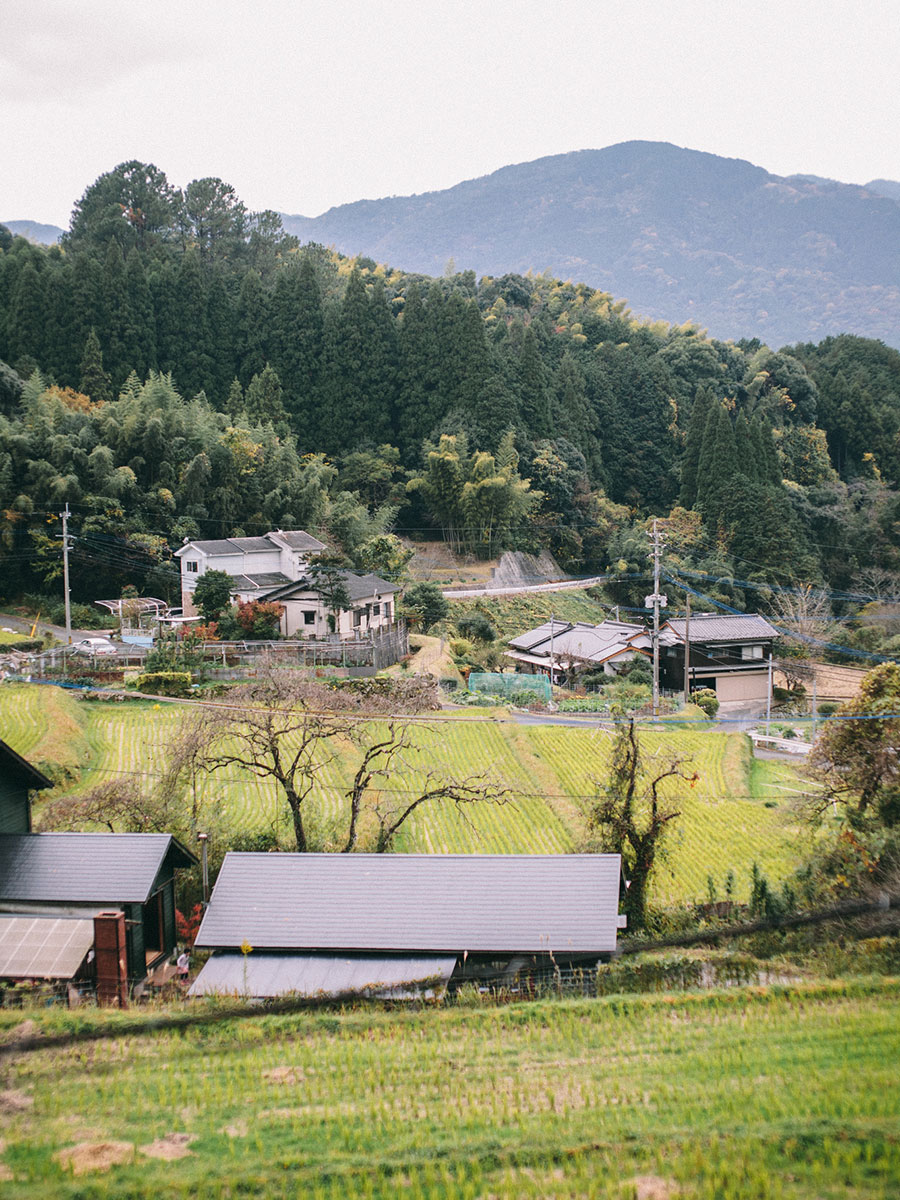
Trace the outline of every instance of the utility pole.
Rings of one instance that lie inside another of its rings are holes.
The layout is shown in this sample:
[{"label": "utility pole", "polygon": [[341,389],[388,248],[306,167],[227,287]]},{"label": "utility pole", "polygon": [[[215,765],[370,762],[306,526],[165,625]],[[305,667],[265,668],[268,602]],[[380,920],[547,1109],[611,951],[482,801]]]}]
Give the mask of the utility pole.
[{"label": "utility pole", "polygon": [[653,652],[653,678],[652,711],[654,719],[659,715],[659,621],[660,607],[667,605],[667,597],[660,594],[660,562],[662,538],[658,530],[657,518],[654,518],[650,535],[652,543],[653,573],[654,586],[652,595],[645,597],[645,607],[652,607],[653,613],[652,648]]},{"label": "utility pole", "polygon": [[72,640],[71,633],[71,616],[69,574],[69,537],[67,529],[69,510],[68,501],[64,510],[60,515],[62,522],[64,593],[66,640],[67,644],[71,644]]},{"label": "utility pole", "polygon": [[691,600],[690,593],[686,593],[686,610],[685,633],[684,686],[684,704],[690,703],[690,612]]}]

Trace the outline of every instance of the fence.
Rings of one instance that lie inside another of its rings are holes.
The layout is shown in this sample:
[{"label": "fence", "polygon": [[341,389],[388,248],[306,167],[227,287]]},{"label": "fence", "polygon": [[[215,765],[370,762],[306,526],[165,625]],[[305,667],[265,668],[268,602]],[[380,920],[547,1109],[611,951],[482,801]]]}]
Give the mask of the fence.
[{"label": "fence", "polygon": [[549,702],[553,698],[549,677],[542,675],[530,675],[515,673],[505,674],[474,672],[469,675],[468,686],[470,691],[493,694],[506,697],[515,692],[533,692],[536,698]]}]

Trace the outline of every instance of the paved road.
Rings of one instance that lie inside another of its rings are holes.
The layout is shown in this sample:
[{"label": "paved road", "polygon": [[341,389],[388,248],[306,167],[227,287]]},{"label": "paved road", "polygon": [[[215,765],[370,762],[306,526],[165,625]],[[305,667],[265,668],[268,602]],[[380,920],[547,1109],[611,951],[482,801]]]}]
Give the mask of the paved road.
[{"label": "paved road", "polygon": [[[19,632],[29,635],[34,622],[34,618],[26,618],[0,612],[0,627],[7,627]],[[65,644],[66,632],[64,627],[51,624],[45,621],[39,621],[36,635],[48,633]],[[72,641],[91,636],[112,636],[108,630],[101,629],[79,630],[72,629]]]}]

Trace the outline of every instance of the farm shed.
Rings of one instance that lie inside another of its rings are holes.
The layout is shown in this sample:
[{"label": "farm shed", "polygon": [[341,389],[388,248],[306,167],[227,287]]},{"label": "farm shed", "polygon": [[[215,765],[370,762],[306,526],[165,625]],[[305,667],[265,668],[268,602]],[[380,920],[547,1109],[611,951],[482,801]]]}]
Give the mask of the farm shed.
[{"label": "farm shed", "polygon": [[30,833],[31,827],[30,791],[52,787],[52,781],[0,739],[0,834]]},{"label": "farm shed", "polygon": [[[125,967],[129,983],[141,982],[176,947],[174,872],[197,862],[193,855],[169,834],[43,833],[0,836],[0,973],[0,978],[72,978],[55,970],[39,970],[49,959],[37,951],[67,945],[66,967],[90,933],[88,949],[93,942],[94,919],[113,910],[124,913]],[[30,918],[31,925],[28,929],[19,919]]]},{"label": "farm shed", "polygon": [[390,995],[419,980],[441,985],[503,970],[512,975],[530,965],[598,962],[615,951],[621,866],[619,855],[475,855],[279,854],[231,852],[226,856],[194,946],[214,952],[190,989],[192,995],[222,993],[264,997],[287,994],[331,994],[368,988]]}]

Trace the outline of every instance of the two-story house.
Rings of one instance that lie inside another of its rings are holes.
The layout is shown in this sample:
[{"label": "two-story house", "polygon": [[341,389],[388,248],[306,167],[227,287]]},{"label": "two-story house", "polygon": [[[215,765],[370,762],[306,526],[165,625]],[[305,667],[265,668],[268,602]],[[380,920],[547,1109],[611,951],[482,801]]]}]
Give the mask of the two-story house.
[{"label": "two-story house", "polygon": [[193,592],[201,575],[210,570],[222,571],[234,577],[233,598],[244,602],[260,599],[266,592],[302,578],[311,558],[325,550],[325,544],[304,531],[288,531],[276,530],[261,536],[198,541],[187,540],[175,554],[181,563],[182,608],[185,616],[197,616],[193,601]]}]

